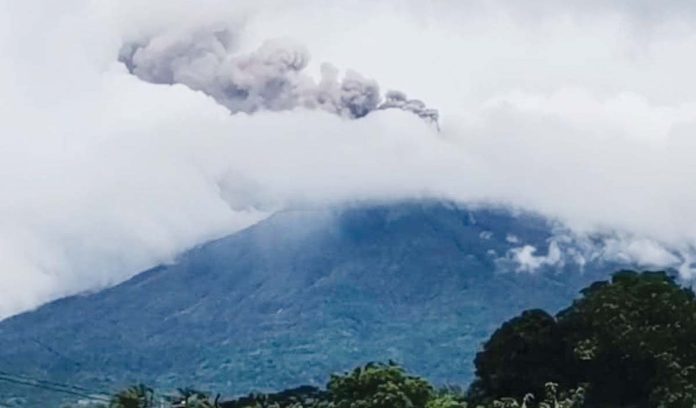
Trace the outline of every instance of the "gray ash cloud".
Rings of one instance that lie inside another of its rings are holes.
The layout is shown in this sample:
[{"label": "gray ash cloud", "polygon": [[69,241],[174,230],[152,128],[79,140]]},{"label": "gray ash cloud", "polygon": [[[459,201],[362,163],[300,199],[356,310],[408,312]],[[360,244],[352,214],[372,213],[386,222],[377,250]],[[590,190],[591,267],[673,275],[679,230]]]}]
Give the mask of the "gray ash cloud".
[{"label": "gray ash cloud", "polygon": [[427,108],[422,101],[407,98],[402,91],[388,91],[383,99],[378,82],[350,70],[341,76],[338,69],[330,64],[321,64],[321,78],[317,81],[305,72],[311,57],[305,47],[291,41],[278,39],[266,41],[257,49],[248,53],[237,53],[233,34],[226,30],[161,35],[140,43],[129,43],[122,47],[119,58],[132,74],[147,82],[162,84],[182,84],[211,96],[234,113],[253,113],[261,110],[280,111],[298,108],[319,109],[350,119],[361,118],[376,110],[399,109],[412,113],[437,126],[438,120],[438,110]]},{"label": "gray ash cloud", "polygon": [[387,92],[385,96],[386,100],[379,106],[379,109],[399,109],[410,112],[431,123],[438,124],[439,114],[436,109],[428,108],[423,101],[416,99],[408,99],[405,93],[393,90]]}]

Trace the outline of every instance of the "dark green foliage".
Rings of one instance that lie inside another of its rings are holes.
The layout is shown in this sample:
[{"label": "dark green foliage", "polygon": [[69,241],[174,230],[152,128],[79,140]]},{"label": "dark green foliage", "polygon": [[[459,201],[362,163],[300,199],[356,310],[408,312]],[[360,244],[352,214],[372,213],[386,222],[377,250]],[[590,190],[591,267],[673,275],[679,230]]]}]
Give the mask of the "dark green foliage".
[{"label": "dark green foliage", "polygon": [[435,394],[432,386],[426,381],[418,377],[409,375],[399,366],[391,362],[387,364],[371,363],[359,367],[348,373],[337,375],[332,375],[326,390],[321,390],[315,387],[305,386],[286,390],[278,393],[268,394],[253,394],[230,401],[220,402],[220,408],[336,408],[417,408],[434,407],[444,408],[455,407],[451,405],[427,405],[430,400],[444,402],[446,396],[442,395],[437,399],[433,398]]},{"label": "dark green foliage", "polygon": [[[614,275],[611,284],[594,285],[582,292],[584,296],[558,315],[558,320],[569,342],[575,346],[583,379],[593,384],[591,396],[592,401],[624,406],[629,405],[656,406],[663,400],[666,388],[676,393],[682,382],[693,383],[696,379],[694,368],[696,361],[696,304],[693,291],[678,286],[671,277],[662,272],[639,273],[628,271],[623,271]],[[687,406],[692,406],[696,401],[692,399]]]},{"label": "dark green foliage", "polygon": [[[329,384],[329,389],[333,388],[337,390],[337,394],[310,386],[298,387],[271,394],[254,394],[231,401],[221,402],[211,402],[203,392],[180,392],[182,399],[176,399],[158,406],[164,408],[337,408],[341,407],[362,408],[466,408],[470,406],[458,389],[444,389],[434,392],[432,387],[423,379],[407,375],[401,368],[393,364],[382,364],[370,363],[344,375],[334,375]],[[556,383],[546,383],[542,393],[535,396],[529,392],[523,399],[505,398],[496,399],[484,405],[478,405],[477,408],[582,408],[584,404],[584,389],[580,388],[560,393]],[[118,395],[130,393],[126,391]]]},{"label": "dark green foliage", "polygon": [[220,408],[247,408],[252,407],[256,408],[279,407],[323,407],[329,405],[331,398],[328,392],[312,386],[302,386],[289,389],[277,393],[263,394],[253,394],[230,401],[225,401],[220,403]]},{"label": "dark green foliage", "polygon": [[[566,388],[588,383],[588,404],[594,407],[693,407],[696,401],[696,302],[692,291],[681,287],[665,272],[643,272],[623,271],[614,275],[611,281],[595,283],[582,291],[582,296],[554,319],[540,311],[527,312],[503,325],[490,339],[476,358],[477,379],[471,388],[473,400],[484,401],[503,396],[522,398],[525,389],[537,390],[549,379],[560,382]],[[543,372],[549,373],[545,381]]]},{"label": "dark green foliage", "polygon": [[524,312],[519,316],[505,323],[496,331],[485,345],[483,351],[477,354],[475,361],[477,379],[472,385],[470,391],[470,399],[478,403],[488,402],[498,396],[521,397],[530,392],[536,395],[543,395],[545,382],[551,381],[569,386],[564,370],[566,348],[554,318],[543,310],[535,309]]},{"label": "dark green foliage", "polygon": [[328,385],[328,389],[337,408],[424,408],[433,394],[433,388],[428,382],[418,377],[407,375],[403,369],[397,365],[390,362],[389,364],[371,363],[357,368],[350,373],[343,375],[333,375]]}]

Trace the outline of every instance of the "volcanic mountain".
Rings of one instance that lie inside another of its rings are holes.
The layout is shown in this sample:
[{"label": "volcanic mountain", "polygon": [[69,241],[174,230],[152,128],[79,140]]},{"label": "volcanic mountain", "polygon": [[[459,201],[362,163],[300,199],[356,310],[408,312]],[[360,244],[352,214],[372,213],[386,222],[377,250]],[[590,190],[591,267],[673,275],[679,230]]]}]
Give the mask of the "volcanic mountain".
[{"label": "volcanic mountain", "polygon": [[[465,384],[472,378],[472,357],[494,329],[527,307],[557,310],[576,296],[578,290],[590,282],[607,277],[616,266],[589,261],[581,267],[572,263],[543,265],[535,271],[519,271],[509,254],[526,245],[537,248],[542,257],[554,235],[554,223],[534,215],[493,208],[472,208],[444,202],[408,202],[280,212],[247,229],[182,253],[175,262],[148,270],[123,283],[99,292],[72,296],[0,322],[0,366],[5,372],[84,387],[90,390],[111,391],[127,384],[142,382],[165,389],[188,385],[229,395],[307,384],[322,384],[330,373],[373,360],[393,360],[439,384]],[[48,398],[50,391],[36,392],[3,383],[0,393],[5,398],[33,394],[33,398]]]}]

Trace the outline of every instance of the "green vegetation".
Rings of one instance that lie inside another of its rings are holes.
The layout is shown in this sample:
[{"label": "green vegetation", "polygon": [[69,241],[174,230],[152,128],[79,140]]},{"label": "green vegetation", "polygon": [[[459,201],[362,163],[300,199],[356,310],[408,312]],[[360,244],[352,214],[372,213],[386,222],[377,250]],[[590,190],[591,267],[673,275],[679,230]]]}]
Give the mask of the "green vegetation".
[{"label": "green vegetation", "polygon": [[623,271],[614,275],[611,282],[598,282],[581,291],[583,296],[554,318],[542,311],[528,311],[504,324],[490,339],[475,359],[477,379],[471,387],[471,399],[479,403],[484,403],[503,395],[521,398],[527,390],[538,392],[546,380],[556,382],[566,389],[582,385],[588,389],[587,403],[593,407],[694,407],[696,403],[696,304],[693,291],[681,287],[665,272],[644,272]]},{"label": "green vegetation", "polygon": [[[437,390],[424,379],[411,375],[394,363],[370,363],[343,374],[332,375],[325,390],[307,386],[287,390],[273,394],[255,394],[222,403],[199,391],[181,390],[176,398],[169,398],[170,407],[225,408],[461,408],[469,407],[514,408],[578,408],[583,407],[696,408],[696,301],[692,290],[680,287],[667,273],[622,271],[614,275],[610,282],[598,282],[581,291],[582,295],[568,308],[553,316],[541,310],[529,310],[503,324],[484,345],[475,360],[477,378],[466,393],[455,387]],[[151,389],[138,385],[115,395],[110,408],[142,408],[159,406]]]},{"label": "green vegetation", "polygon": [[345,375],[333,375],[328,385],[328,389],[336,408],[380,408],[384,407],[403,408],[424,408],[431,399],[433,394],[433,388],[428,382],[417,377],[407,375],[402,368],[390,362],[388,365],[371,363],[363,367],[356,368],[353,372]]}]

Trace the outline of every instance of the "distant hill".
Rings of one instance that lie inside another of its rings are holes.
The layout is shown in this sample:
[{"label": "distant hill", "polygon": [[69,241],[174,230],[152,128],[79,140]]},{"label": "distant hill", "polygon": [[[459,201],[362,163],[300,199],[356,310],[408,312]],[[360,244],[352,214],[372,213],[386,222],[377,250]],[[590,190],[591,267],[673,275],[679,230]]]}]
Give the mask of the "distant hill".
[{"label": "distant hill", "polygon": [[[607,277],[617,265],[587,264],[582,272],[573,264],[560,269],[546,268],[535,273],[517,272],[498,261],[511,249],[527,243],[544,251],[552,234],[551,225],[540,217],[497,209],[471,209],[439,202],[417,202],[279,213],[253,227],[186,252],[173,264],[150,269],[119,285],[100,292],[70,297],[0,322],[0,370],[103,390],[112,390],[125,384],[145,382],[164,389],[190,385],[231,395],[256,390],[274,390],[302,384],[322,384],[328,373],[348,369],[369,360],[393,360],[439,383],[467,383],[472,377],[472,359],[479,346],[501,323],[526,308],[539,307],[552,311],[568,304],[580,288],[593,281]],[[55,395],[0,383],[0,400],[30,394],[30,403]]]}]

